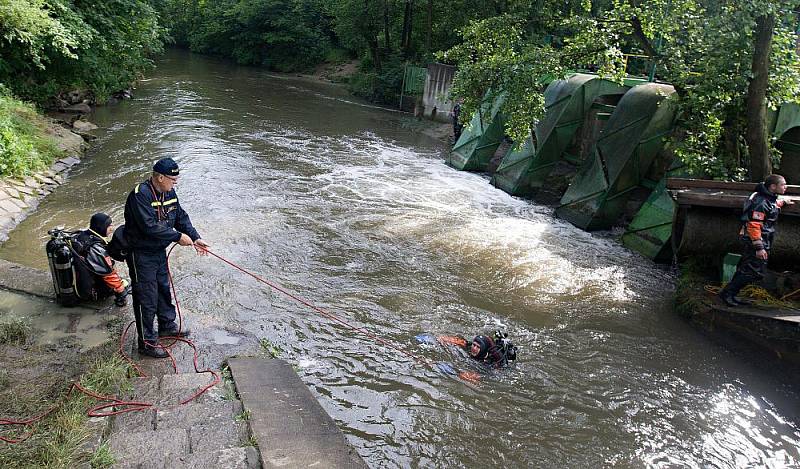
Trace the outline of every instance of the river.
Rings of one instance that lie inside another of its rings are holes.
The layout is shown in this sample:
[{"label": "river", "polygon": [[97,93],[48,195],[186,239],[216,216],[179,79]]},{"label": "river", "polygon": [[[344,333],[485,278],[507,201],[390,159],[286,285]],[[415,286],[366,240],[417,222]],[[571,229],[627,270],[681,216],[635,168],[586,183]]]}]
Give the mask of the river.
[{"label": "river", "polygon": [[160,157],[173,156],[183,169],[177,193],[196,227],[217,253],[279,284],[350,323],[366,329],[414,355],[468,369],[464,359],[444,348],[417,344],[413,336],[423,333],[471,335],[503,328],[520,350],[517,364],[509,370],[488,373],[477,387],[445,376],[283,297],[213,258],[200,258],[183,249],[173,260],[177,286],[190,326],[216,328],[215,344],[250,344],[264,337],[277,346],[371,467],[781,467],[800,464],[800,416],[796,378],[743,350],[721,346],[672,313],[673,273],[622,248],[610,234],[589,234],[553,217],[551,209],[497,191],[480,175],[455,171],[443,163],[444,144],[419,131],[424,126],[406,115],[368,105],[334,86],[171,50],[135,91],[135,100],[99,109],[92,118],[102,129],[83,163],[14,232],[0,250],[2,258],[45,269],[45,231],[52,226],[83,227],[94,211],[106,211],[120,223],[126,195]]}]

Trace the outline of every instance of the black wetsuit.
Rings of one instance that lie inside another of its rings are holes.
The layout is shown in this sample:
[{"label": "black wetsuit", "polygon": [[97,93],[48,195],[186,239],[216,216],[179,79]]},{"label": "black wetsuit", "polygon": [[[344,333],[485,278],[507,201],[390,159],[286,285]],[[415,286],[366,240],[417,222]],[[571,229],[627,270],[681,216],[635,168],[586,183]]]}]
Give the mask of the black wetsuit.
[{"label": "black wetsuit", "polygon": [[732,279],[721,292],[722,296],[732,299],[746,285],[759,281],[763,278],[768,261],[767,259],[759,259],[755,254],[762,249],[769,253],[775,237],[775,227],[783,202],[778,200],[777,195],[771,192],[761,182],[745,203],[741,217],[740,241],[742,246],[742,256],[737,266],[737,271]]}]

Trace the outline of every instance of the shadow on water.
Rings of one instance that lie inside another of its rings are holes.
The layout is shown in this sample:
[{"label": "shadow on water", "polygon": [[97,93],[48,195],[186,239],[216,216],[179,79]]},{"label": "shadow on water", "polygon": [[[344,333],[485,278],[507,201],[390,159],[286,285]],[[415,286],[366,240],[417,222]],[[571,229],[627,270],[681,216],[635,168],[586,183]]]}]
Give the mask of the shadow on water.
[{"label": "shadow on water", "polygon": [[416,344],[414,336],[421,333],[469,335],[503,328],[520,348],[519,362],[510,371],[488,373],[479,387],[465,386],[328,320],[213,259],[178,250],[172,260],[179,294],[191,328],[209,330],[203,338],[219,353],[235,353],[268,338],[291,361],[367,462],[376,467],[446,467],[705,466],[724,467],[793,465],[798,462],[797,387],[794,379],[709,341],[672,313],[673,278],[667,271],[621,248],[609,235],[588,234],[552,217],[551,211],[493,189],[482,176],[452,170],[441,162],[442,144],[408,129],[407,117],[357,102],[340,88],[171,51],[136,92],[136,100],[98,111],[93,119],[104,129],[86,161],[16,230],[0,250],[3,258],[44,268],[43,235],[54,224],[79,228],[95,210],[107,211],[119,222],[126,195],[158,157],[173,156],[182,166],[179,194],[196,227],[221,255],[414,354],[467,366],[444,349]]}]

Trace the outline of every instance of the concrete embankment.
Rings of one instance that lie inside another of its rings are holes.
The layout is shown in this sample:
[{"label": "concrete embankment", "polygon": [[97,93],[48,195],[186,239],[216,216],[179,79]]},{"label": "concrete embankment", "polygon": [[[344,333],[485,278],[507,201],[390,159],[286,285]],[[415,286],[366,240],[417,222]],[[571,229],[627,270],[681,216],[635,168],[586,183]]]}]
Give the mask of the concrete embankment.
[{"label": "concrete embankment", "polygon": [[[174,374],[169,361],[140,358],[135,353],[135,330],[126,335],[124,351],[133,357],[148,376],[134,379],[132,390],[121,394],[122,399],[153,404],[149,409],[103,418],[92,418],[89,423],[93,436],[86,441],[82,451],[91,454],[103,445],[107,445],[119,468],[209,468],[223,467],[232,469],[321,467],[330,468],[360,468],[367,467],[288,362],[267,358],[230,358],[227,366],[214,371],[224,376],[223,381],[187,404],[180,403],[213,381],[211,373],[195,373],[190,370],[193,356],[190,348],[175,350],[180,373]],[[0,260],[0,289],[52,299],[54,286],[47,272]],[[84,315],[106,314],[122,318],[125,325],[133,318],[130,308],[117,308],[107,303],[97,303],[100,310],[84,308]],[[71,308],[58,308],[55,314],[72,315],[71,328],[83,318]],[[197,344],[202,354],[203,344]]]},{"label": "concrete embankment", "polygon": [[[22,221],[37,206],[41,199],[49,194],[57,187],[65,182],[69,170],[79,162],[87,146],[86,142],[94,138],[89,132],[97,128],[94,124],[81,119],[79,114],[73,114],[69,120],[52,120],[46,131],[47,136],[51,138],[64,156],[53,163],[49,169],[23,177],[7,177],[0,179],[0,243],[8,238],[8,233]],[[69,130],[66,125],[70,126]]]},{"label": "concrete embankment", "polygon": [[769,351],[783,361],[793,365],[800,365],[800,312],[795,305],[787,301],[770,304],[755,299],[753,304],[731,308],[721,303],[713,292],[706,291],[704,278],[684,273],[677,287],[675,311],[708,332],[718,335],[725,341],[731,340],[729,336],[737,338],[736,342],[746,341],[755,345],[762,350]]}]

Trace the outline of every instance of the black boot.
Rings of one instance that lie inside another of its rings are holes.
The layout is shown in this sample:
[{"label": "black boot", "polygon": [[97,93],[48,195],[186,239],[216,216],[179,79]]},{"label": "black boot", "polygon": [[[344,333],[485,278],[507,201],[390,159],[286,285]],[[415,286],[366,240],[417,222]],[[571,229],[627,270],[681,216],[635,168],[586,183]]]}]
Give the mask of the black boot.
[{"label": "black boot", "polygon": [[749,279],[739,272],[736,272],[731,280],[719,293],[719,297],[728,307],[736,307],[749,303],[742,302],[736,299],[736,294],[738,294],[741,289],[749,283]]},{"label": "black boot", "polygon": [[159,330],[158,333],[159,338],[169,337],[173,337],[184,338],[190,336],[190,330],[184,327],[184,328],[180,330],[176,329],[172,330],[165,330],[163,331]]},{"label": "black boot", "polygon": [[737,301],[735,297],[730,291],[724,289],[717,295],[723,303],[730,307],[736,307],[740,305]]},{"label": "black boot", "polygon": [[166,358],[169,356],[166,351],[162,348],[156,347],[149,345],[145,345],[138,348],[138,354],[148,356],[154,358]]}]

